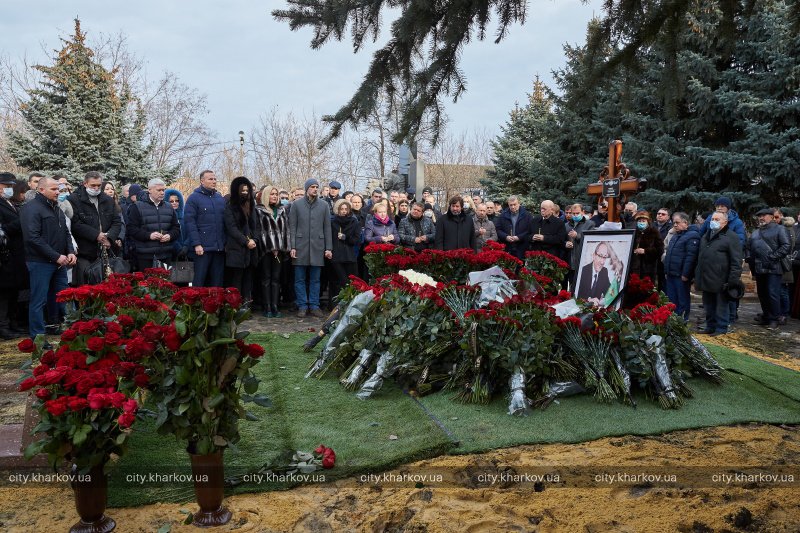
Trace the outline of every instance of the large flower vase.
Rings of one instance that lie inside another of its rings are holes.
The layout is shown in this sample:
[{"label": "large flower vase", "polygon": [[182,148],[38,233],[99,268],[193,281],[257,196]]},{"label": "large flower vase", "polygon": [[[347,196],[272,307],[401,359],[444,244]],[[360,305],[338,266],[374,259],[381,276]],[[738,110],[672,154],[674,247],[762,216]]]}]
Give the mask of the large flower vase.
[{"label": "large flower vase", "polygon": [[115,521],[104,514],[107,503],[107,477],[103,471],[103,465],[92,467],[88,474],[78,474],[77,467],[73,466],[72,470],[73,478],[71,485],[74,491],[76,508],[81,520],[71,527],[70,533],[107,533],[113,531],[116,526]]},{"label": "large flower vase", "polygon": [[223,525],[230,521],[232,514],[227,508],[222,505],[224,488],[224,474],[223,455],[221,450],[213,454],[199,455],[190,453],[196,500],[200,508],[194,515],[192,523],[199,527],[213,527]]}]

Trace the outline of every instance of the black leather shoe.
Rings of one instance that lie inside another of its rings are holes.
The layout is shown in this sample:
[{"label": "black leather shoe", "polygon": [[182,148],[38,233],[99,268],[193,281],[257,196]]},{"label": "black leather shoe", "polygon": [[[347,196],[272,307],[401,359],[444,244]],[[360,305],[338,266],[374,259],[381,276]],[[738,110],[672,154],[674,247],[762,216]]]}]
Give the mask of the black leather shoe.
[{"label": "black leather shoe", "polygon": [[6,328],[2,328],[1,330],[0,328],[0,338],[4,340],[11,340],[19,337],[21,335],[18,335]]},{"label": "black leather shoe", "polygon": [[44,332],[48,335],[61,335],[64,331],[60,326],[52,325],[48,326],[47,325]]}]

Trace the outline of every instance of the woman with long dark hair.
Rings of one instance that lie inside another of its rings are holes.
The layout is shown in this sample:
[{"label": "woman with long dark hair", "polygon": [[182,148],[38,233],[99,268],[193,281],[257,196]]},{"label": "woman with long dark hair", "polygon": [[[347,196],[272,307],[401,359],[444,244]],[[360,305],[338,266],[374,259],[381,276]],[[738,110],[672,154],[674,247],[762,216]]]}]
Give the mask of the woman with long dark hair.
[{"label": "woman with long dark hair", "polygon": [[224,218],[227,237],[225,248],[225,258],[229,281],[228,285],[235,287],[240,291],[244,301],[249,302],[252,298],[253,274],[258,265],[263,248],[259,248],[260,237],[263,232],[256,209],[255,197],[252,184],[244,175],[233,179],[230,188],[230,194],[225,209]]},{"label": "woman with long dark hair", "polygon": [[282,263],[286,258],[289,251],[288,226],[288,219],[285,209],[280,200],[280,189],[275,186],[266,186],[261,190],[260,201],[257,205],[257,210],[263,230],[261,234],[264,252],[258,268],[261,293],[261,301],[264,317],[277,318],[282,316],[278,309],[280,296]]},{"label": "woman with long dark hair", "polygon": [[334,214],[331,221],[332,245],[332,257],[331,262],[334,274],[331,284],[331,299],[335,298],[339,293],[349,282],[349,275],[357,275],[357,247],[361,239],[361,226],[359,220],[353,214],[351,204],[345,200],[338,200],[334,205]]}]

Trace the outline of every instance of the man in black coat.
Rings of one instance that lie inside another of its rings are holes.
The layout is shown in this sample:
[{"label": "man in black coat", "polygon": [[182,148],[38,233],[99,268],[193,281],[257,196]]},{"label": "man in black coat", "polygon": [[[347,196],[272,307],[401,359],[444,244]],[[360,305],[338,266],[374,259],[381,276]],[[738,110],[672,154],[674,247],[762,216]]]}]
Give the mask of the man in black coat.
[{"label": "man in black coat", "polygon": [[3,171],[0,175],[0,185],[3,193],[0,199],[0,224],[6,236],[7,242],[5,246],[0,249],[0,338],[7,340],[26,335],[28,331],[12,326],[12,321],[16,321],[18,325],[24,322],[16,311],[19,291],[29,287],[28,274],[25,262],[24,246],[19,213],[17,207],[10,201],[13,195],[13,188],[16,182],[15,175]]},{"label": "man in black coat", "polygon": [[153,267],[155,260],[163,263],[170,263],[172,259],[173,242],[181,237],[180,225],[174,209],[164,201],[166,186],[164,181],[158,178],[153,178],[148,183],[148,195],[140,195],[138,200],[130,207],[128,214],[127,231],[135,243],[136,263],[138,270]]},{"label": "man in black coat", "polygon": [[103,178],[101,172],[91,171],[85,174],[83,184],[66,199],[72,206],[73,215],[71,221],[71,230],[76,242],[78,250],[78,261],[76,267],[73,271],[73,281],[75,285],[81,285],[87,283],[85,273],[91,264],[97,260],[101,247],[109,249],[112,243],[118,240],[122,226],[122,222],[113,200],[110,196],[103,194],[101,189]]},{"label": "man in black coat", "polygon": [[599,305],[610,286],[609,272],[605,265],[606,260],[610,257],[608,246],[605,242],[598,242],[592,255],[592,262],[582,267],[578,284],[577,298],[589,300]]},{"label": "man in black coat", "polygon": [[716,337],[728,333],[731,314],[729,303],[731,299],[728,292],[730,288],[741,283],[742,261],[743,253],[741,244],[737,234],[728,225],[728,214],[723,212],[714,212],[711,218],[709,229],[701,238],[695,275],[695,288],[702,292],[703,304],[706,314],[706,333]]},{"label": "man in black coat", "polygon": [[22,228],[26,262],[30,277],[29,332],[31,339],[45,332],[44,310],[46,306],[51,324],[59,320],[59,312],[63,312],[63,304],[57,305],[56,294],[67,287],[67,268],[74,266],[77,262],[65,215],[58,205],[59,184],[54,178],[41,177],[36,195],[20,209],[20,222]]},{"label": "man in black coat", "polygon": [[791,244],[786,231],[782,226],[777,226],[774,221],[774,209],[766,208],[756,212],[759,222],[759,227],[752,234],[746,245],[747,257],[751,270],[755,275],[757,291],[762,309],[762,317],[755,322],[770,329],[777,329],[781,304],[780,300],[783,269],[781,265],[782,259],[787,256],[791,248]]},{"label": "man in black coat", "polygon": [[476,242],[472,217],[466,215],[463,211],[463,200],[461,196],[457,195],[450,199],[448,211],[437,220],[435,234],[435,244],[434,248],[440,250],[452,250],[466,248],[476,250]]},{"label": "man in black coat", "polygon": [[543,251],[563,259],[565,252],[565,245],[567,241],[567,233],[564,221],[559,218],[559,213],[555,205],[552,201],[546,200],[540,204],[540,215],[533,217],[531,225],[531,251]]}]

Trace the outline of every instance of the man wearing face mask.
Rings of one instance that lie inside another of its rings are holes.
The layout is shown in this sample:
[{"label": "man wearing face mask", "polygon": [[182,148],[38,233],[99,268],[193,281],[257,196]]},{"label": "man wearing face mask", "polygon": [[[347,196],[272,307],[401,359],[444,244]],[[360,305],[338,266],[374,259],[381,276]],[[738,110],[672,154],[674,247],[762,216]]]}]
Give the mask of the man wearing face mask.
[{"label": "man wearing face mask", "polygon": [[540,204],[540,215],[533,217],[531,225],[531,251],[543,251],[551,254],[562,259],[565,254],[565,244],[567,241],[567,234],[565,223],[557,217],[559,213],[555,204],[552,201],[546,200]]},{"label": "man wearing face mask", "polygon": [[567,240],[565,247],[567,252],[565,258],[570,266],[570,270],[567,275],[570,286],[570,290],[574,292],[577,279],[577,273],[580,263],[580,259],[584,232],[594,229],[594,223],[585,217],[583,211],[581,204],[574,204],[568,208],[568,220],[565,224],[565,228],[567,232]]},{"label": "man wearing face mask", "polygon": [[102,193],[103,175],[95,170],[85,173],[83,184],[74,193],[70,194],[67,200],[71,207],[71,229],[77,245],[78,253],[78,261],[73,273],[73,281],[77,286],[87,283],[85,276],[86,269],[98,258],[101,246],[108,249],[119,237],[122,226],[120,215],[116,211],[114,202],[112,198]]},{"label": "man wearing face mask", "polygon": [[[16,181],[14,175],[3,171],[0,175],[0,185],[3,193],[0,202],[0,224],[7,237],[7,244],[0,252],[0,338],[7,340],[26,335],[27,331],[19,327],[25,321],[17,312],[17,303],[19,291],[29,287],[28,272],[25,263],[24,245],[18,208],[11,201]],[[17,322],[15,326],[11,326],[13,322]]]},{"label": "man wearing face mask", "polygon": [[[729,291],[736,286],[742,287],[740,279],[742,268],[742,247],[737,235],[729,224],[728,213],[717,211],[710,218],[709,229],[700,240],[695,282],[696,289],[702,292],[703,304],[706,314],[706,333],[716,337],[728,333],[730,318],[729,303],[732,298]],[[673,216],[677,226],[678,217],[685,220],[679,223],[684,226],[688,226],[688,216],[683,213],[677,213]]]}]

